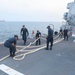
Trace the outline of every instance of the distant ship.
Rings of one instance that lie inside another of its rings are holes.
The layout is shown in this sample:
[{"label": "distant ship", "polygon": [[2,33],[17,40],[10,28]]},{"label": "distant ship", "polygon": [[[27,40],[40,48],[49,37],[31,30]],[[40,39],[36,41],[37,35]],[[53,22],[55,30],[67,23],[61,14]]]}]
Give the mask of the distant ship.
[{"label": "distant ship", "polygon": [[5,20],[0,20],[0,22],[5,22]]}]

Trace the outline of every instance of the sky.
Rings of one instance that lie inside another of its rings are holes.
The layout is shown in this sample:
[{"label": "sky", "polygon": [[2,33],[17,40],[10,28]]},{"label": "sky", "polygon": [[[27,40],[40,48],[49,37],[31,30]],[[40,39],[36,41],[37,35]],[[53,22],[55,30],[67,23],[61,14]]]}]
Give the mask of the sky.
[{"label": "sky", "polygon": [[73,2],[75,0],[0,0],[0,20],[11,21],[38,21],[47,22],[54,21],[58,22],[56,21],[61,22],[63,20],[63,16],[66,11],[67,11],[69,10],[65,7],[67,7],[67,3]]}]

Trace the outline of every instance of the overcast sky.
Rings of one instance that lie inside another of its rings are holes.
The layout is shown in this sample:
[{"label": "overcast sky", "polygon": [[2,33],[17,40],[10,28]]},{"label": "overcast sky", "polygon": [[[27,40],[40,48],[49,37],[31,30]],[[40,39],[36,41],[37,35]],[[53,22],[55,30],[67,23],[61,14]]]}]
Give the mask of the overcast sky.
[{"label": "overcast sky", "polygon": [[67,7],[67,3],[75,1],[73,0],[0,0],[0,19],[3,19],[7,21],[62,21],[63,20],[63,16],[64,12],[69,11],[65,8]]}]

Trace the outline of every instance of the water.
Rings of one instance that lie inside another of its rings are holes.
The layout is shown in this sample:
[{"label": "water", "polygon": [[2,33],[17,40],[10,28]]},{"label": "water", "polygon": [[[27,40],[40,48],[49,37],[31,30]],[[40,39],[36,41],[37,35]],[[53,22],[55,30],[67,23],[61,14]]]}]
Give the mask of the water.
[{"label": "water", "polygon": [[20,32],[20,31],[23,25],[25,25],[29,32],[29,35],[30,37],[33,30],[35,31],[35,34],[38,29],[42,34],[47,34],[47,27],[49,24],[53,24],[51,25],[50,25],[53,30],[53,25],[54,27],[54,31],[59,31],[60,28],[62,24],[61,22],[0,22],[0,42],[2,42],[11,37],[15,35],[16,33],[21,39]]}]

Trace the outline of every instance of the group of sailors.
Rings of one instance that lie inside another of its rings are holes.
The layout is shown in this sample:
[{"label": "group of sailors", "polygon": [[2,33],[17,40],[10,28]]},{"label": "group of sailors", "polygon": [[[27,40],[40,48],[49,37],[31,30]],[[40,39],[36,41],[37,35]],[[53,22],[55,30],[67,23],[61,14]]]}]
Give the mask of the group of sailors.
[{"label": "group of sailors", "polygon": [[68,42],[68,35],[69,37],[68,29],[65,27],[63,31],[61,27],[60,30],[59,35],[62,39],[62,36],[64,36],[64,40],[67,40]]},{"label": "group of sailors", "polygon": [[[5,41],[4,46],[8,48],[9,48],[10,53],[10,57],[14,57],[15,56],[16,48],[16,43],[18,39],[18,36],[16,35],[13,36],[15,37],[9,38],[9,39]],[[45,50],[52,50],[53,42],[53,30],[49,27],[51,26],[47,26],[48,31],[48,35],[46,39],[46,46]],[[29,37],[29,33],[28,30],[25,26],[24,24],[22,28],[21,27],[21,32],[20,33],[22,36],[23,42],[24,40],[24,45],[26,45],[27,37],[28,35]],[[60,29],[59,36],[62,37],[64,31],[64,41],[66,37],[68,42],[68,30],[65,28],[64,30]],[[38,29],[35,36],[36,38],[36,47],[38,44],[41,45],[40,37],[41,35],[41,33]],[[34,31],[31,33],[34,34]],[[50,42],[50,47],[49,45]]]},{"label": "group of sailors", "polygon": [[[16,43],[18,39],[18,35],[14,35],[14,37],[10,38],[4,42],[4,46],[8,48],[9,48],[10,53],[10,57],[14,57],[15,56],[16,48]],[[52,50],[53,42],[53,31],[50,27],[50,26],[47,27],[48,31],[48,35],[46,39],[47,39],[47,43],[46,50],[50,50],[48,49]],[[25,26],[24,24],[22,28],[21,27],[21,32],[20,33],[22,36],[23,42],[24,40],[24,45],[26,45],[27,37],[28,35],[29,37],[29,33],[28,30]],[[41,35],[41,33],[38,29],[35,36],[36,38],[36,47],[38,44],[41,45],[40,37]],[[49,43],[51,42],[50,49],[49,47]],[[31,33],[34,34],[34,31]]]}]

